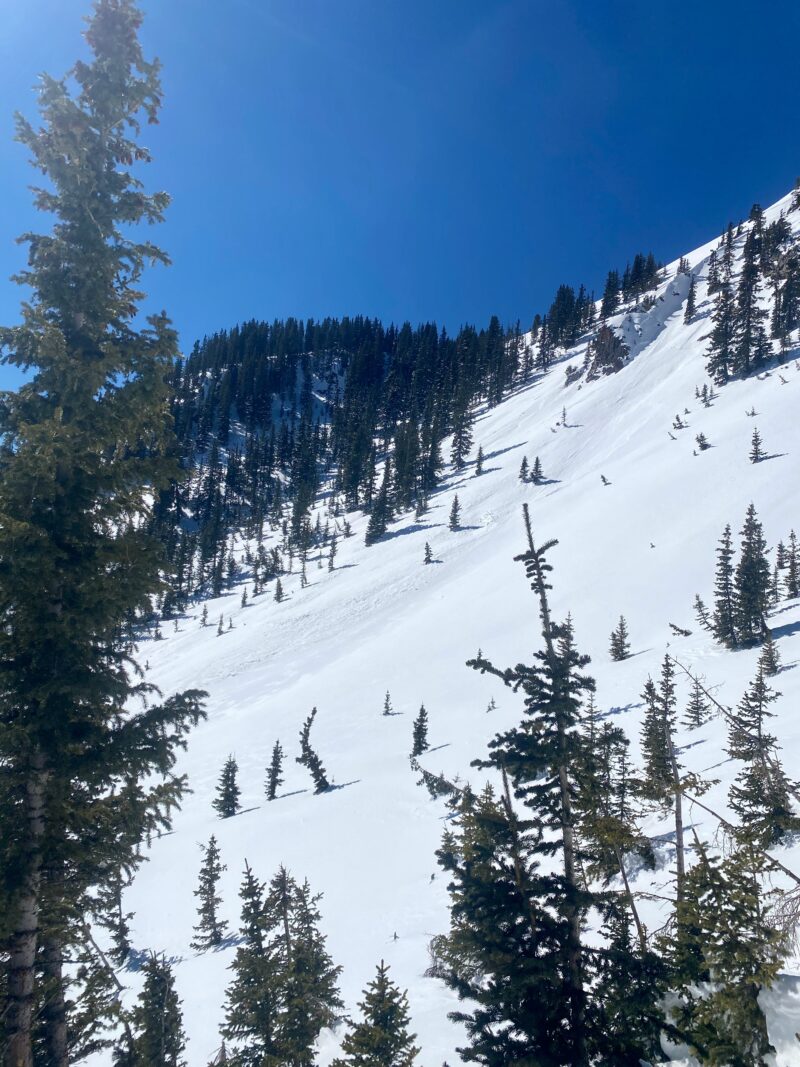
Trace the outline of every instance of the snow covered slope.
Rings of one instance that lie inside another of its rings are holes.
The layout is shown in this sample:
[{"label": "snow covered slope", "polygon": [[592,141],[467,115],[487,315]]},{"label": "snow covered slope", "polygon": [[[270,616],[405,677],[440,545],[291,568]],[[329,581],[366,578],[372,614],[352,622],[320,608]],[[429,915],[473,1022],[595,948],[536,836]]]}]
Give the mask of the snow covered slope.
[{"label": "snow covered slope", "polygon": [[[565,366],[582,361],[581,348],[475,422],[475,439],[486,455],[484,474],[448,472],[424,519],[403,518],[380,543],[364,548],[365,518],[351,515],[354,536],[340,541],[336,570],[310,565],[305,590],[296,572],[281,579],[287,598],[276,604],[269,589],[242,609],[241,584],[208,605],[210,626],[200,627],[201,603],[159,642],[143,642],[140,656],[165,694],[194,685],[209,690],[208,721],[195,731],[180,764],[193,789],[170,835],[156,841],[125,902],[134,913],[133,938],[137,951],[158,950],[173,960],[188,1034],[190,1067],[206,1065],[216,1049],[233,946],[200,955],[190,950],[201,845],[216,833],[227,869],[221,884],[226,919],[238,928],[238,887],[246,858],[262,880],[283,864],[324,896],[320,906],[333,960],[343,966],[341,989],[350,1012],[381,957],[390,963],[395,981],[407,988],[423,1064],[456,1063],[460,1032],[446,1017],[456,1000],[437,980],[424,977],[430,938],[448,927],[448,895],[434,858],[447,809],[419,787],[409,764],[412,720],[423,701],[429,712],[431,750],[420,760],[427,769],[479,783],[471,764],[495,732],[520,718],[521,699],[463,666],[479,647],[500,665],[527,659],[539,640],[537,605],[514,555],[524,548],[521,502],[529,502],[537,541],[556,536],[553,601],[556,617],[572,612],[579,649],[591,654],[599,706],[627,730],[637,756],[643,682],[658,671],[666,649],[706,678],[724,704],[736,704],[754,672],[758,651],[724,652],[695,622],[692,606],[695,592],[710,600],[717,541],[726,522],[739,531],[749,502],[754,502],[771,547],[800,526],[797,467],[800,450],[800,369],[794,352],[780,369],[725,386],[709,409],[694,398],[705,381],[704,354],[710,323],[703,269],[712,244],[688,257],[698,276],[698,313],[692,325],[682,323],[687,280],[671,267],[653,309],[612,320],[631,345],[630,362],[616,375],[565,386]],[[782,601],[771,620],[782,659],[775,727],[790,776],[800,763],[800,601]],[[685,766],[719,778],[706,801],[720,811],[738,765],[725,757],[725,723],[718,719],[681,738]],[[800,976],[765,997],[778,1064],[800,1063],[793,1035],[800,1027]],[[295,763],[300,727],[314,705],[319,709],[311,737],[338,789],[315,797],[306,771]],[[243,813],[220,822],[211,806],[219,772],[229,753],[239,760]],[[264,800],[265,768],[277,738],[288,752],[283,796],[271,804]],[[629,623],[634,655],[623,663],[610,662],[607,640],[621,613]],[[664,887],[672,855],[668,842],[658,850],[662,869],[639,876],[636,889]],[[517,472],[523,456],[540,457],[548,484],[521,484]],[[754,424],[760,430],[769,459],[753,465],[747,459]],[[698,809],[686,816],[707,839],[714,835],[715,821]],[[456,491],[462,506],[462,530],[449,532],[446,520]],[[337,1034],[324,1032],[319,1062],[328,1063],[338,1048]],[[800,845],[780,852],[784,863],[800,871]],[[651,904],[645,918],[652,930],[667,917]],[[217,637],[218,615],[233,619],[233,629]],[[767,222],[789,207],[789,197],[767,211]],[[429,541],[437,563],[423,566],[424,542]],[[698,431],[714,446],[694,455]],[[140,976],[125,970],[121,979],[135,991]],[[386,690],[398,715],[381,715]],[[654,821],[647,827],[655,836],[670,829]],[[676,638],[669,622],[693,632]],[[678,413],[689,428],[671,429]],[[787,216],[797,230],[800,211]]]}]

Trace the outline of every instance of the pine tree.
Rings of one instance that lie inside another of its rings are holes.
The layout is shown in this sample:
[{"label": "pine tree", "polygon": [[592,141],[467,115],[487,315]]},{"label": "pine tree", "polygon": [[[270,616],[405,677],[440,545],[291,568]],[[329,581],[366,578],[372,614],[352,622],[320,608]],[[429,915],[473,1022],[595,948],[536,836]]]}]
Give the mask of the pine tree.
[{"label": "pine tree", "polygon": [[692,681],[692,687],[689,700],[686,707],[683,721],[688,729],[695,729],[705,724],[708,720],[710,712],[710,707],[699,679],[695,678]]},{"label": "pine tree", "polygon": [[130,1050],[123,1045],[114,1061],[125,1067],[184,1067],[185,1036],[182,1023],[181,1003],[176,991],[171,967],[165,959],[151,955],[144,966],[145,983],[137,1004],[130,1013],[130,1026],[133,1037]]},{"label": "pine tree", "polygon": [[524,483],[529,480],[529,466],[527,456],[523,456],[520,467],[519,474],[519,480]]},{"label": "pine tree", "polygon": [[664,721],[663,706],[659,699],[658,691],[651,678],[647,678],[642,696],[646,708],[642,723],[641,746],[644,768],[644,773],[641,788],[642,795],[648,799],[663,804],[671,795],[673,783],[669,753],[669,724]]},{"label": "pine tree", "polygon": [[272,753],[271,761],[268,770],[268,775],[266,787],[266,796],[269,801],[276,799],[277,791],[284,781],[282,774],[282,770],[284,754],[280,741],[276,741]]},{"label": "pine tree", "polygon": [[335,569],[335,560],[337,552],[337,540],[335,532],[331,538],[328,559],[328,571],[330,572]]},{"label": "pine tree", "polygon": [[717,298],[712,317],[713,326],[710,337],[710,344],[706,366],[707,372],[714,382],[719,385],[724,384],[734,372],[735,362],[734,340],[735,332],[735,306],[730,276],[730,272],[725,270],[716,288]]},{"label": "pine tree", "polygon": [[[769,1040],[765,1019],[757,998],[761,990],[772,986],[787,952],[785,936],[781,933],[769,899],[759,889],[760,870],[755,851],[747,845],[720,861],[712,858],[697,840],[698,860],[687,874],[685,899],[679,907],[678,937],[668,948],[675,974],[683,986],[683,995],[671,1012],[680,1030],[708,1064],[728,1064],[732,1067],[764,1067],[764,1057],[774,1050]],[[705,990],[698,994],[697,983],[707,983]]]},{"label": "pine tree", "polygon": [[359,1023],[350,1023],[349,1030],[342,1042],[342,1056],[333,1061],[333,1067],[411,1067],[420,1051],[413,1044],[416,1035],[408,1033],[409,1017],[407,995],[398,988],[388,976],[389,967],[382,960],[378,966],[376,976],[364,991],[364,1000],[358,1004],[363,1017]]},{"label": "pine tree", "polygon": [[320,794],[330,789],[330,784],[327,778],[325,770],[319,757],[310,744],[310,731],[317,713],[315,706],[304,724],[300,735],[301,755],[296,758],[296,762],[305,767],[311,774],[315,788],[315,793]]},{"label": "pine tree", "polygon": [[305,1067],[313,1065],[313,1048],[322,1027],[334,1025],[342,1006],[337,987],[340,968],[334,966],[325,946],[325,939],[319,930],[318,897],[313,897],[306,882],[300,887],[283,866],[277,871],[266,892],[247,866],[240,893],[242,904],[241,939],[231,968],[234,978],[227,992],[226,1021],[221,1033],[233,1046],[227,1061],[236,1067],[252,1067],[268,1063]]},{"label": "pine tree", "polygon": [[392,507],[390,497],[390,489],[391,467],[390,461],[387,457],[384,467],[384,472],[380,490],[373,502],[365,536],[365,545],[371,545],[386,533],[392,518]]},{"label": "pine tree", "polygon": [[456,531],[460,529],[460,505],[457,493],[454,497],[449,515],[448,526],[451,531]]},{"label": "pine tree", "polygon": [[787,556],[786,592],[788,597],[793,599],[800,596],[800,546],[798,546],[798,540],[794,530],[790,530],[789,545]]},{"label": "pine tree", "polygon": [[758,664],[765,676],[769,677],[777,675],[780,669],[780,655],[776,644],[770,631],[768,631],[763,644]]},{"label": "pine tree", "polygon": [[237,814],[241,807],[239,800],[241,790],[237,782],[238,768],[237,760],[230,755],[223,767],[217,788],[217,795],[211,804],[221,819],[229,818]]},{"label": "pine tree", "polygon": [[[161,100],[157,65],[145,61],[137,35],[142,16],[130,0],[98,0],[85,31],[90,54],[61,79],[43,76],[39,83],[40,124],[17,118],[17,134],[44,180],[34,194],[36,207],[56,217],[51,234],[26,233],[27,265],[14,279],[27,288],[19,325],[0,331],[4,364],[26,368],[28,380],[17,393],[4,393],[0,420],[0,559],[0,610],[7,621],[0,634],[0,755],[4,798],[0,812],[0,938],[3,944],[0,1013],[7,1064],[32,1067],[34,1035],[42,1050],[35,1060],[62,1064],[96,1020],[73,1012],[69,1034],[68,1000],[80,999],[80,982],[67,998],[64,960],[83,951],[93,888],[112,870],[138,867],[148,826],[166,825],[187,784],[172,772],[176,749],[202,713],[197,692],[131,710],[137,696],[149,692],[132,667],[125,633],[138,610],[162,589],[160,545],[151,532],[155,502],[179,474],[168,396],[177,351],[176,336],[164,314],[140,321],[144,267],[167,259],[150,240],[136,240],[137,224],[160,222],[169,200],[165,193],[147,194],[135,172],[150,156],[137,142],[140,121],[155,121]],[[43,987],[47,988],[47,1012],[37,1013]]]},{"label": "pine tree", "polygon": [[202,613],[201,614],[201,626],[207,626],[208,618],[208,608],[206,604],[204,604]]},{"label": "pine tree", "polygon": [[699,594],[696,594],[694,604],[695,613],[699,624],[704,629],[713,633],[713,625],[705,604]]},{"label": "pine tree", "polygon": [[734,324],[734,357],[733,368],[736,373],[745,375],[762,365],[771,353],[764,325],[768,313],[760,307],[760,270],[757,257],[757,231],[753,228],[745,241],[739,283],[737,291]]},{"label": "pine tree", "polygon": [[277,578],[276,582],[274,595],[274,599],[277,603],[281,603],[283,601],[284,595],[282,584],[280,578]]},{"label": "pine tree", "polygon": [[543,468],[538,454],[535,458],[530,479],[533,483],[537,485],[541,484],[544,478]]},{"label": "pine tree", "polygon": [[485,459],[482,446],[479,446],[476,459],[475,472],[475,477],[483,475],[483,467]]},{"label": "pine tree", "polygon": [[751,463],[756,463],[760,461],[765,457],[762,448],[762,440],[757,428],[754,428],[751,439],[751,447],[749,457]]},{"label": "pine tree", "polygon": [[433,556],[430,544],[426,541],[424,552],[424,564],[427,565],[433,563]]},{"label": "pine tree", "polygon": [[[549,890],[541,892],[536,924],[547,927],[563,963],[558,966],[560,993],[549,998],[558,1021],[559,1042],[563,1042],[554,1063],[589,1064],[587,1012],[587,959],[582,944],[581,927],[591,896],[581,887],[577,870],[576,820],[573,808],[578,740],[576,732],[580,717],[582,697],[594,690],[594,681],[583,673],[589,658],[577,652],[570,618],[560,625],[552,622],[547,594],[550,567],[546,555],[556,542],[549,542],[537,549],[531,534],[528,509],[524,510],[529,549],[519,556],[539,602],[544,648],[535,653],[535,664],[500,670],[482,657],[468,663],[476,669],[496,675],[515,690],[521,688],[525,695],[525,717],[520,725],[498,736],[490,744],[490,758],[475,765],[495,768],[508,776],[536,824],[549,832],[546,845],[542,839],[531,845],[531,855],[560,855],[560,871],[549,876]],[[545,1045],[527,1055],[546,1059],[551,1050]]]},{"label": "pine tree", "polygon": [[725,527],[717,549],[717,562],[715,586],[714,612],[712,618],[712,625],[715,638],[730,649],[738,646],[734,585],[732,534],[730,524]]},{"label": "pine tree", "polygon": [[630,651],[630,644],[628,640],[628,633],[627,624],[624,616],[620,616],[619,622],[617,628],[612,632],[610,640],[610,650],[611,658],[616,661],[621,661],[629,657]]},{"label": "pine tree", "polygon": [[471,426],[472,420],[469,410],[460,408],[455,417],[453,432],[453,439],[451,453],[451,461],[455,470],[461,471],[464,467],[473,442]]},{"label": "pine tree", "polygon": [[413,724],[413,743],[411,757],[417,757],[427,750],[429,746],[427,741],[428,723],[428,716],[424,705],[421,705],[418,715]]},{"label": "pine tree", "polygon": [[766,616],[769,606],[770,574],[766,545],[761,524],[757,516],[753,503],[748,506],[744,525],[741,531],[741,551],[734,578],[735,600],[735,623],[740,642],[747,644],[761,640],[766,632]]},{"label": "pine tree", "polygon": [[389,691],[387,689],[385,696],[382,712],[383,716],[391,716],[393,712]]},{"label": "pine tree", "polygon": [[684,313],[684,323],[688,324],[694,316],[696,311],[696,280],[694,274],[692,274],[690,280]]},{"label": "pine tree", "polygon": [[216,838],[212,834],[206,847],[201,846],[203,861],[200,872],[198,887],[193,894],[199,899],[198,910],[198,921],[194,928],[195,936],[192,940],[191,947],[199,952],[219,946],[226,935],[227,923],[219,917],[218,910],[222,899],[217,893],[219,878],[226,868],[221,862]]}]

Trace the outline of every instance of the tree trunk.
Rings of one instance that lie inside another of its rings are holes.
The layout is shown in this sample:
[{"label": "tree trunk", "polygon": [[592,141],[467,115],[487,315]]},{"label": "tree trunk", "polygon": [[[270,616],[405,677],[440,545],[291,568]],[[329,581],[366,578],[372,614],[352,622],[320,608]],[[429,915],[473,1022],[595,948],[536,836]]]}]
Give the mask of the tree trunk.
[{"label": "tree trunk", "polygon": [[682,792],[679,771],[672,738],[671,726],[666,721],[665,726],[667,735],[670,761],[674,784],[675,824],[676,834],[676,896],[679,904],[683,901],[685,878],[685,858],[682,807]]},{"label": "tree trunk", "polygon": [[38,748],[32,756],[24,798],[26,833],[26,870],[18,898],[18,905],[14,929],[10,938],[10,950],[7,968],[8,981],[7,996],[7,1028],[8,1038],[4,1058],[5,1067],[33,1067],[32,1034],[34,999],[34,971],[38,946],[40,891],[42,864],[42,841],[45,823],[44,816],[47,775],[43,753]]},{"label": "tree trunk", "polygon": [[45,1001],[42,1012],[45,1036],[45,1041],[49,1056],[48,1067],[68,1067],[69,1062],[66,1005],[64,990],[63,962],[63,946],[57,934],[52,932],[42,933],[42,965],[44,973],[44,983]]}]

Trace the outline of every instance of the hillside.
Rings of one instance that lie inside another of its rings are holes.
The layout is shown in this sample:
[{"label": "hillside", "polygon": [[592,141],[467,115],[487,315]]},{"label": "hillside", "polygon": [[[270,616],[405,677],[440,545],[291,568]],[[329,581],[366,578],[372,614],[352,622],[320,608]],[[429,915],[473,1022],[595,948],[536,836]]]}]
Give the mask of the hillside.
[{"label": "hillside", "polygon": [[[585,360],[587,337],[494,407],[478,406],[470,461],[461,473],[448,466],[424,516],[404,515],[373,545],[365,548],[366,515],[349,512],[352,536],[339,538],[334,570],[328,572],[326,551],[310,556],[306,589],[297,570],[281,576],[285,599],[276,603],[272,584],[242,607],[242,587],[253,588],[246,567],[222,596],[192,602],[174,626],[162,624],[163,640],[143,639],[139,658],[165,694],[194,685],[208,691],[208,720],[197,728],[178,766],[193,788],[169,835],[155,841],[126,898],[136,953],[157,950],[173,960],[189,1041],[189,1067],[204,1067],[217,1049],[234,943],[201,955],[190,950],[201,845],[215,833],[227,868],[222,879],[223,914],[234,932],[238,925],[238,889],[245,860],[265,880],[282,864],[322,895],[322,923],[350,1013],[381,957],[391,964],[393,977],[407,991],[423,1064],[456,1063],[460,1031],[446,1019],[457,1000],[439,981],[425,976],[430,938],[448,929],[447,883],[434,858],[449,809],[428,796],[409,767],[412,721],[423,702],[429,713],[431,750],[420,760],[426,769],[479,786],[483,777],[469,766],[496,732],[520,719],[521,698],[464,666],[478,648],[502,666],[527,660],[539,641],[538,607],[515,555],[524,548],[521,503],[529,503],[536,540],[555,539],[552,604],[557,617],[572,613],[579,649],[591,655],[599,708],[626,730],[637,762],[643,684],[658,673],[666,650],[704,679],[721,703],[734,707],[754,675],[758,648],[727,652],[696,622],[692,601],[712,598],[716,544],[727,522],[737,536],[752,501],[772,548],[800,527],[796,488],[800,437],[800,352],[790,350],[782,365],[717,388],[708,408],[695,395],[704,384],[711,304],[705,280],[713,242],[686,257],[697,282],[697,314],[684,324],[688,276],[671,263],[650,308],[620,311],[608,321],[630,350],[620,371],[590,379],[565,373]],[[781,597],[769,621],[782,661],[773,726],[790,777],[800,759],[800,601]],[[724,720],[718,717],[696,730],[679,732],[684,767],[717,777],[704,802],[721,813],[738,764],[726,756]],[[764,998],[778,1064],[800,1063],[800,956],[787,967],[787,978]],[[674,857],[669,821],[652,817],[645,828],[656,844],[658,868],[635,876],[636,891],[663,893]],[[300,729],[313,706],[318,708],[312,740],[337,788],[314,796],[306,770],[295,763]],[[211,806],[222,765],[230,753],[238,759],[243,811],[220,821]],[[264,798],[265,768],[278,738],[288,753],[281,796],[269,804]],[[608,638],[622,613],[629,622],[633,655],[622,663],[610,661]],[[718,827],[715,818],[691,805],[686,822],[712,844]],[[519,481],[520,463],[539,456],[546,479],[539,486]],[[649,930],[663,925],[668,906],[653,899],[641,905]],[[747,460],[754,426],[760,430],[767,456],[756,464]],[[342,1034],[323,1032],[319,1063],[328,1064]],[[783,864],[800,872],[800,843],[779,850]],[[454,494],[461,502],[461,530],[447,529]],[[768,223],[790,208],[788,196],[765,212]],[[140,978],[130,967],[119,976],[134,991]],[[486,457],[480,478],[473,471],[478,444]],[[679,677],[679,702],[685,704],[690,683]],[[328,519],[324,487],[314,509]],[[395,715],[381,715],[387,689]],[[800,211],[786,215],[798,237]],[[427,540],[435,563],[422,565]],[[740,258],[748,224],[734,246]],[[232,629],[216,633],[220,614]],[[698,452],[698,432],[712,445]],[[678,637],[669,623],[692,632]]]}]

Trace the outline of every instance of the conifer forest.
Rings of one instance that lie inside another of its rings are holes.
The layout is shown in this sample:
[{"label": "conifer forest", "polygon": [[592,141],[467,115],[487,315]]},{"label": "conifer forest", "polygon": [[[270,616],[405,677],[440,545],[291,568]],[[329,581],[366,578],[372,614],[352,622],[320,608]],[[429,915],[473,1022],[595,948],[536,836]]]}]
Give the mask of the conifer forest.
[{"label": "conifer forest", "polygon": [[135,0],[95,0],[76,65],[38,80],[35,116],[17,117],[16,136],[34,169],[38,230],[23,233],[17,321],[0,329],[1,363],[24,377],[0,399],[0,1067],[439,1067],[471,1062],[489,1067],[786,1067],[800,1060],[800,178],[774,205],[759,205],[671,263],[635,246],[597,285],[553,282],[551,301],[510,323],[497,316],[456,327],[355,315],[228,322],[196,340],[178,335],[167,312],[150,311],[169,258],[158,238],[171,198],[150,185],[148,131],[170,103]]}]

